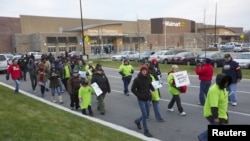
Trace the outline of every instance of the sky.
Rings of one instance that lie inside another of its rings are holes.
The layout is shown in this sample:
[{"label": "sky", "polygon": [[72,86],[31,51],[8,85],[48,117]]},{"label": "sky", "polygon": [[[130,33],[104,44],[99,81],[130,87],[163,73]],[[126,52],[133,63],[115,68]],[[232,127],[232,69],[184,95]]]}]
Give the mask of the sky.
[{"label": "sky", "polygon": [[149,20],[152,18],[161,18],[166,17],[177,18],[181,18],[195,21],[197,23],[203,23],[211,25],[215,25],[215,18],[216,20],[216,26],[223,25],[227,27],[243,27],[244,31],[250,31],[250,0],[7,0],[0,0],[0,17],[18,17],[21,15],[44,16],[53,17],[81,18],[80,5],[80,1],[81,1],[82,5],[82,14],[83,18],[96,19],[119,20],[130,21],[134,21],[141,19]]}]

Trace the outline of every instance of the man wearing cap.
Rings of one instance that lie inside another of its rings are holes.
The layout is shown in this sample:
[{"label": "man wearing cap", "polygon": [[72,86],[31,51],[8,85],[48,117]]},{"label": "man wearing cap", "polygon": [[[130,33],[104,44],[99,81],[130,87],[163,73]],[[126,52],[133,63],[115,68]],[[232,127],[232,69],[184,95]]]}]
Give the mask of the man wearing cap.
[{"label": "man wearing cap", "polygon": [[208,58],[207,57],[202,65],[197,65],[195,69],[196,74],[199,76],[200,84],[199,101],[200,103],[199,104],[203,106],[205,102],[206,96],[207,98],[207,93],[211,84],[211,82],[213,75],[213,67],[211,63],[211,59]]},{"label": "man wearing cap", "polygon": [[238,63],[232,59],[231,55],[229,54],[225,54],[224,59],[225,57],[225,62],[223,64],[222,69],[222,73],[226,74],[232,77],[232,82],[227,88],[229,92],[229,102],[233,105],[231,106],[236,106],[237,104],[237,97],[236,93],[237,87],[237,83],[241,81],[242,77],[242,74],[241,69],[239,65],[239,63]]}]

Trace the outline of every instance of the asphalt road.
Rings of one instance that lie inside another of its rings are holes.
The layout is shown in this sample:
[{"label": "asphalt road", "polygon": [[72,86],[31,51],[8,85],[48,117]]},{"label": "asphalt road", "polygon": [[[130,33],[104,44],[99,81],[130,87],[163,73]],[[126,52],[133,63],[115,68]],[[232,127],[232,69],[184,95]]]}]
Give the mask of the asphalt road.
[{"label": "asphalt road", "polygon": [[[167,92],[166,78],[166,74],[163,74],[163,79],[165,83],[161,89],[161,94],[162,98],[160,102],[160,107],[161,113],[166,120],[166,122],[157,122],[154,116],[153,109],[151,106],[150,117],[148,124],[149,130],[154,136],[154,137],[164,141],[197,141],[197,135],[206,128],[208,123],[203,117],[202,107],[198,105],[199,81],[197,76],[190,76],[189,78],[191,83],[188,87],[187,93],[181,95],[182,104],[184,111],[188,114],[185,116],[179,116],[179,115],[176,105],[174,106],[175,112],[169,112],[166,110],[168,104],[171,97]],[[129,96],[125,96],[123,93],[123,84],[120,76],[117,69],[104,68],[110,82],[112,90],[110,94],[107,94],[105,101],[106,111],[106,115],[101,115],[97,110],[97,104],[94,96],[92,105],[95,117],[96,118],[116,124],[135,131],[143,134],[143,130],[138,130],[135,124],[134,125],[134,120],[141,115],[137,101],[136,97],[132,94]],[[250,124],[250,95],[249,88],[250,80],[242,80],[238,85],[238,105],[234,107],[230,105],[229,108],[230,124]],[[21,81],[20,89],[38,96],[40,96],[39,86],[36,93],[33,93],[28,75],[27,74],[28,81]],[[69,103],[70,101],[67,92],[64,92],[63,95],[64,102],[61,106],[69,107]],[[14,82],[12,80],[6,81],[4,74],[0,74],[0,81],[10,85],[14,86]],[[51,96],[50,92],[47,92],[45,98],[51,102]],[[134,79],[138,72],[134,73],[133,77]]]}]

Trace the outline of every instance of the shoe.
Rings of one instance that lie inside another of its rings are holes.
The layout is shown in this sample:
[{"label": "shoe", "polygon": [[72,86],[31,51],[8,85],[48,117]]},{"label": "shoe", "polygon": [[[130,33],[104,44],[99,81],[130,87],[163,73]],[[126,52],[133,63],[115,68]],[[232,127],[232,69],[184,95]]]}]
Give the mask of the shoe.
[{"label": "shoe", "polygon": [[38,91],[34,90],[32,91],[35,93]]},{"label": "shoe", "polygon": [[186,113],[185,112],[181,112],[180,115],[182,116],[186,116]]},{"label": "shoe", "polygon": [[175,109],[171,108],[166,109],[171,112],[174,112],[174,110]]},{"label": "shoe", "polygon": [[198,103],[198,105],[203,106],[204,106],[204,104]]},{"label": "shoe", "polygon": [[54,103],[56,103],[56,100],[53,100]]},{"label": "shoe", "polygon": [[63,101],[61,101],[60,104],[63,104]]},{"label": "shoe", "polygon": [[105,112],[101,112],[101,115],[105,115]]},{"label": "shoe", "polygon": [[70,107],[71,110],[74,110],[74,107]]},{"label": "shoe", "polygon": [[143,134],[148,137],[153,137],[153,135],[147,131]]},{"label": "shoe", "polygon": [[237,103],[236,102],[232,102],[231,105],[233,106],[237,106]]},{"label": "shoe", "polygon": [[140,131],[141,127],[140,122],[137,122],[136,120],[134,121],[137,126],[137,127]]},{"label": "shoe", "polygon": [[157,122],[166,122],[166,120],[164,119],[158,119]]}]

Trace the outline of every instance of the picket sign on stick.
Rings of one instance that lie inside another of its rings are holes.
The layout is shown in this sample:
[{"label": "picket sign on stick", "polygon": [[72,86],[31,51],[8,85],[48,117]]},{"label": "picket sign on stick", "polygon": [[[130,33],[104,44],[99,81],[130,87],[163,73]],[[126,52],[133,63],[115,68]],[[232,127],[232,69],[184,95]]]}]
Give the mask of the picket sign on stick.
[{"label": "picket sign on stick", "polygon": [[187,71],[178,71],[180,72],[176,72],[172,75],[174,75],[175,84],[177,88],[178,87],[185,86],[190,84],[190,81],[188,76]]}]

